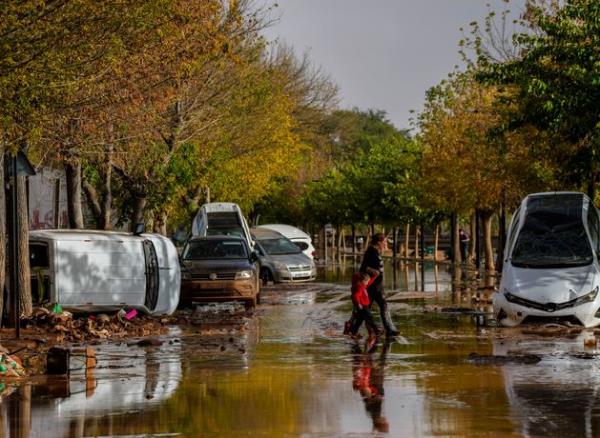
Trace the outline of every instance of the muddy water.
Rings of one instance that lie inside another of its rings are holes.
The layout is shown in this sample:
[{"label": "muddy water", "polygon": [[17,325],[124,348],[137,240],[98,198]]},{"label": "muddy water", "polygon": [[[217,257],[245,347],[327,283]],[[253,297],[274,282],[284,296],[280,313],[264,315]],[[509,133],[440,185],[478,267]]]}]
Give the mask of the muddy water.
[{"label": "muddy water", "polygon": [[[583,338],[593,333],[571,331],[549,337],[542,331],[536,333],[476,326],[472,316],[459,309],[478,303],[478,292],[457,296],[450,287],[421,294],[395,292],[391,310],[403,335],[387,343],[356,342],[339,335],[350,310],[346,287],[328,283],[289,287],[272,287],[264,291],[263,303],[252,316],[238,314],[228,308],[198,314],[194,325],[173,328],[160,346],[97,345],[98,365],[91,375],[73,365],[72,378],[36,380],[16,388],[6,387],[0,408],[0,436],[11,437],[116,436],[263,437],[310,436],[476,437],[487,436],[600,436],[600,403],[596,402],[600,384],[600,361],[592,347],[584,347]],[[538,363],[479,361],[468,360],[469,353],[484,355],[540,355]]]}]

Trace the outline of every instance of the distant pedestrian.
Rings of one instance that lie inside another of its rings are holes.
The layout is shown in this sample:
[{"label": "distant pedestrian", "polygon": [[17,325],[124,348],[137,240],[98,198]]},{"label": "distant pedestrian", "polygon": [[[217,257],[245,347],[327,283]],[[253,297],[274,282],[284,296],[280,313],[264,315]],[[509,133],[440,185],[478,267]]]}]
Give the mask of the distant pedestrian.
[{"label": "distant pedestrian", "polygon": [[469,246],[470,238],[469,234],[465,232],[461,227],[459,230],[459,237],[460,247],[461,259],[463,262],[467,261],[468,248]]},{"label": "distant pedestrian", "polygon": [[382,233],[378,233],[373,235],[369,246],[363,256],[360,272],[364,272],[368,273],[368,268],[372,269],[379,272],[379,274],[367,289],[371,303],[375,302],[378,305],[383,325],[387,336],[394,336],[400,333],[393,324],[384,294],[383,280],[384,266],[382,255],[387,248],[387,237]]},{"label": "distant pedestrian", "polygon": [[358,272],[353,275],[351,291],[352,295],[352,300],[354,307],[353,314],[347,324],[346,330],[351,336],[356,336],[364,321],[370,336],[378,336],[380,332],[376,324],[370,311],[370,306],[371,302],[368,294],[367,289],[376,279],[379,274],[375,271],[371,271],[372,277],[370,273],[362,272]]}]

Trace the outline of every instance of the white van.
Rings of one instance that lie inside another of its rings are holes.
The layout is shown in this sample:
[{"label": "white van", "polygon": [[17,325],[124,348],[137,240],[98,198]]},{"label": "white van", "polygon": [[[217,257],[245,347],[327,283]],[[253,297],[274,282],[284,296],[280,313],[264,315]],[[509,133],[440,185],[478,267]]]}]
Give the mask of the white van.
[{"label": "white van", "polygon": [[250,249],[254,249],[254,245],[247,222],[238,205],[234,203],[208,203],[201,206],[192,223],[192,237],[203,237],[213,235],[231,235],[241,237],[245,239]]},{"label": "white van", "polygon": [[144,234],[136,235],[128,233],[87,230],[37,230],[30,232],[29,242],[33,300],[35,305],[59,303],[63,308],[74,311],[100,311],[117,310],[125,306],[131,307],[153,315],[174,313],[179,301],[181,276],[177,251],[170,240],[158,234]]},{"label": "white van", "polygon": [[515,326],[523,322],[563,321],[593,327],[600,324],[600,270],[598,262],[598,252],[600,248],[600,222],[597,210],[585,194],[574,192],[533,193],[525,198],[513,216],[509,229],[508,237],[504,252],[504,264],[499,292],[494,294],[493,305],[497,321],[506,326]]},{"label": "white van", "polygon": [[302,251],[306,255],[312,260],[315,255],[315,249],[312,243],[311,237],[306,233],[300,229],[290,225],[282,224],[267,224],[263,225],[260,225],[256,228],[263,228],[275,231],[281,234],[298,246]]}]

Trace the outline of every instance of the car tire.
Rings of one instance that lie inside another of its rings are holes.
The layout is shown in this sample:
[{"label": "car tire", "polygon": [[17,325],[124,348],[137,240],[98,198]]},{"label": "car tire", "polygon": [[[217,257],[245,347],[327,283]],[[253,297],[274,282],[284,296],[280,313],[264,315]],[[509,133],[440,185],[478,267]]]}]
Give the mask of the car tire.
[{"label": "car tire", "polygon": [[255,299],[256,305],[260,305],[261,303],[261,295],[260,291],[259,291],[256,296]]},{"label": "car tire", "polygon": [[264,285],[268,284],[269,281],[273,281],[273,275],[270,270],[271,269],[266,268],[262,268],[260,272],[260,277],[262,281],[263,286]]}]

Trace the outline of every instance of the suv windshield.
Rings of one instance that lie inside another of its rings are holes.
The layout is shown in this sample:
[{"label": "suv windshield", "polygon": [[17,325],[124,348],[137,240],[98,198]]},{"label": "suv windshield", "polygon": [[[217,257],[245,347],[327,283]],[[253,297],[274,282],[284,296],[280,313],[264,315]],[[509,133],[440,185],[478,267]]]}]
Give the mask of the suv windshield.
[{"label": "suv windshield", "polygon": [[523,227],[520,231],[512,255],[512,264],[518,267],[541,268],[552,268],[582,266],[592,263],[593,259],[592,249],[582,219],[582,209],[583,197],[579,195],[564,195],[560,196],[550,196],[534,198],[527,203],[527,214]]},{"label": "suv windshield", "polygon": [[268,239],[260,240],[259,242],[262,247],[267,254],[272,255],[296,254],[301,252],[300,248],[291,241],[285,238],[278,238],[274,239]]},{"label": "suv windshield", "polygon": [[221,259],[244,259],[248,258],[247,252],[244,244],[242,241],[230,240],[194,240],[189,242],[184,250],[183,255],[183,260]]}]

